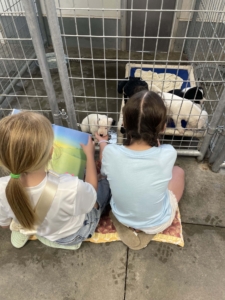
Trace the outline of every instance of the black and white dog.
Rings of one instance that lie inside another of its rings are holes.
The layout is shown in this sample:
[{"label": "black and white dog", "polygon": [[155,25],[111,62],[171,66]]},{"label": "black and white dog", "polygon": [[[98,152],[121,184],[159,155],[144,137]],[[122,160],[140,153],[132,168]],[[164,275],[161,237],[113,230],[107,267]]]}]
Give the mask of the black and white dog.
[{"label": "black and white dog", "polygon": [[196,104],[201,105],[199,106],[203,105],[204,99],[204,92],[202,88],[200,87],[188,87],[190,88],[181,89],[183,90],[179,89],[170,90],[168,93],[170,93],[180,97],[183,98],[190,100]]}]

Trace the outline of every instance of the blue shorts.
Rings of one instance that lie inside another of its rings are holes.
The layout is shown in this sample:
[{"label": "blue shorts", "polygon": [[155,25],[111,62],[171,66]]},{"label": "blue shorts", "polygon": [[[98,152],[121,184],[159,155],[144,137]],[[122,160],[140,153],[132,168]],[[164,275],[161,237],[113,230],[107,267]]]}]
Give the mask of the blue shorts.
[{"label": "blue shorts", "polygon": [[55,241],[57,243],[63,245],[74,245],[78,244],[91,237],[95,231],[96,228],[99,222],[101,215],[105,208],[107,204],[109,204],[111,196],[111,193],[107,179],[101,179],[98,183],[97,197],[97,201],[99,205],[98,209],[94,208],[87,214],[86,214],[84,222],[82,227],[75,233],[69,236]]}]

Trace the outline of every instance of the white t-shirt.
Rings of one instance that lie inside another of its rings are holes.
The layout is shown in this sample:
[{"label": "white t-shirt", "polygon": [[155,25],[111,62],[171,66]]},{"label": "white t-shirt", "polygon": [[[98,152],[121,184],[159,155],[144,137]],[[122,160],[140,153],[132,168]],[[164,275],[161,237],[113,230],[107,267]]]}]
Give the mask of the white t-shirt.
[{"label": "white t-shirt", "polygon": [[[91,184],[84,182],[77,177],[74,177],[68,174],[60,176],[60,180],[57,191],[51,206],[47,214],[43,223],[37,228],[37,235],[42,236],[52,241],[54,241],[68,236],[77,232],[82,227],[86,213],[91,211],[96,201],[97,197],[96,191]],[[5,194],[5,190],[10,177],[8,176],[0,178],[0,226],[8,226],[13,218],[16,222],[17,221],[14,214],[9,205]],[[47,175],[40,184],[34,187],[26,188],[31,200],[33,206],[34,208],[44,188],[47,179]]]}]

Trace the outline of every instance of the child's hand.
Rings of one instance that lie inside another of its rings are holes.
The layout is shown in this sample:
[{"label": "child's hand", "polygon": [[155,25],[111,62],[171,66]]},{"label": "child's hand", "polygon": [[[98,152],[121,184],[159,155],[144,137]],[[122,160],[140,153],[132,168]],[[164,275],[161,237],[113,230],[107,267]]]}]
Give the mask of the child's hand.
[{"label": "child's hand", "polygon": [[157,139],[158,147],[160,147],[160,143],[159,139]]},{"label": "child's hand", "polygon": [[95,132],[95,137],[98,141],[98,142],[102,140],[104,140],[108,141],[109,138],[108,135],[107,135],[103,137],[99,135],[96,133]]},{"label": "child's hand", "polygon": [[88,141],[87,145],[81,144],[80,144],[84,152],[87,157],[90,156],[92,156],[93,158],[95,150],[94,141],[93,143],[92,139],[90,135]]}]

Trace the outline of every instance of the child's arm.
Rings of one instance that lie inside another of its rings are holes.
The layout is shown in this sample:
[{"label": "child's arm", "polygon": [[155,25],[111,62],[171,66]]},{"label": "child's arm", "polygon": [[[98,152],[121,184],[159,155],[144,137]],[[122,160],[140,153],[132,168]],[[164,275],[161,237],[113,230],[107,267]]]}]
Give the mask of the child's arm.
[{"label": "child's arm", "polygon": [[96,132],[95,135],[95,136],[99,143],[100,150],[99,154],[99,158],[101,162],[102,160],[102,154],[103,150],[106,146],[108,142],[108,135],[103,137],[99,136]]},{"label": "child's arm", "polygon": [[92,141],[91,136],[89,136],[88,144],[87,145],[81,144],[81,146],[87,158],[86,168],[86,172],[85,181],[86,182],[90,183],[94,188],[97,192],[98,181],[97,180],[97,172],[95,163],[94,158],[94,149],[95,151],[94,145]]}]

